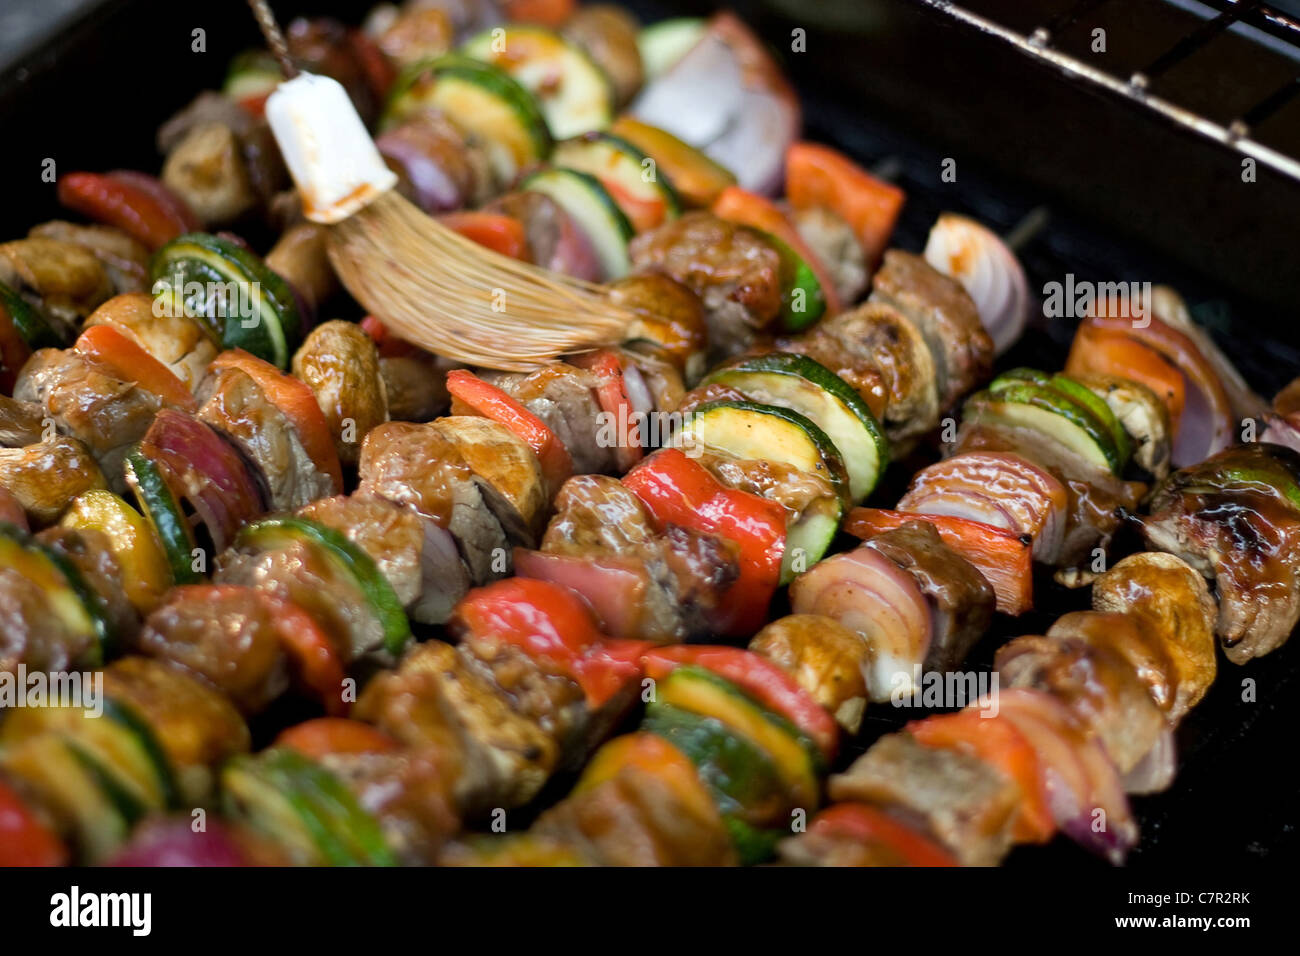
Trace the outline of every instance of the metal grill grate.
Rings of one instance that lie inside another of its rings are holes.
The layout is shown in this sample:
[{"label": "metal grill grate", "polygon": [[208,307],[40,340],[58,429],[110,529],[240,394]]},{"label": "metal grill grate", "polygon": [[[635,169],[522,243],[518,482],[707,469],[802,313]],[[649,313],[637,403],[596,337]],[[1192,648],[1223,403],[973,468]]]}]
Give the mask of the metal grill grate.
[{"label": "metal grill grate", "polygon": [[[1300,5],[1293,0],[1276,0],[1272,5],[1255,0],[1161,0],[1165,4],[1189,15],[1196,23],[1166,45],[1161,52],[1124,76],[1108,71],[1098,63],[1061,49],[1057,39],[1069,29],[1127,0],[1075,0],[1037,27],[1024,32],[1004,24],[995,14],[976,12],[974,1],[964,6],[949,0],[918,0],[931,9],[1003,41],[1071,77],[1131,100],[1175,123],[1300,181],[1300,150],[1288,150],[1255,139],[1257,128],[1300,97]],[[1250,93],[1250,106],[1233,108],[1231,118],[1210,118],[1210,108],[1195,109],[1155,89],[1158,81],[1176,69],[1213,73],[1215,66],[1211,42],[1228,33],[1245,38],[1289,62],[1287,81]],[[1298,8],[1288,13],[1279,7]]]}]

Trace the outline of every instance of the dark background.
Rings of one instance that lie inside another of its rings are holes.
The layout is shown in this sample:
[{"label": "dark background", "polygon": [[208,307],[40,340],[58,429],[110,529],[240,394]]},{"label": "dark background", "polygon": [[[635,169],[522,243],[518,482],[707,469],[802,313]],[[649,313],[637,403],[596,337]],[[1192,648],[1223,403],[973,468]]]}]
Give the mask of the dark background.
[{"label": "dark background", "polygon": [[[1300,184],[1259,166],[1255,183],[1242,183],[1239,154],[1191,135],[1109,95],[1083,89],[998,42],[971,32],[907,0],[740,0],[732,5],[780,51],[789,51],[792,28],[807,30],[807,52],[782,56],[804,102],[807,135],[844,148],[869,167],[888,160],[909,197],[895,242],[919,250],[938,211],[966,211],[1005,233],[1033,209],[1047,209],[1048,225],[1020,252],[1034,290],[1073,271],[1079,278],[1165,282],[1177,287],[1256,388],[1267,396],[1300,373]],[[256,32],[242,0],[186,4],[157,0],[6,0],[0,15],[0,181],[8,186],[0,213],[0,240],[55,214],[54,186],[40,182],[41,162],[51,156],[60,170],[160,167],[152,136],[158,124],[202,89],[220,86],[230,55],[255,42]],[[1179,728],[1180,772],[1169,793],[1135,801],[1144,837],[1129,861],[1136,867],[1295,861],[1300,779],[1291,766],[1300,690],[1300,650],[1292,645],[1244,668],[1224,663],[1212,692]],[[1295,61],[1229,33],[1160,78],[1154,90],[1225,123],[1300,70]],[[1108,52],[1097,62],[1120,76],[1142,68],[1202,21],[1162,0],[1107,0],[1059,37],[1063,47],[1083,56],[1094,25],[1107,29]],[[967,5],[1028,33],[1079,0],[969,0]],[[1038,323],[1005,362],[1059,368],[1072,333],[1069,322]],[[974,666],[988,666],[994,647],[1012,633],[1032,633],[1084,598],[1041,585],[1046,610],[988,637],[974,654]],[[1254,132],[1260,142],[1300,156],[1300,103],[1297,97]],[[281,0],[274,5],[283,20],[302,12],[359,22],[371,4],[345,0]],[[1090,865],[1084,853],[1059,844],[1015,851],[1012,866]],[[715,4],[628,2],[644,19],[709,10]],[[51,38],[14,27],[34,6],[60,28]],[[868,736],[898,725],[895,714],[869,718]],[[957,159],[957,183],[939,181],[944,157]],[[191,30],[205,29],[207,52],[191,52]],[[1242,680],[1255,680],[1257,703],[1242,702]]]}]

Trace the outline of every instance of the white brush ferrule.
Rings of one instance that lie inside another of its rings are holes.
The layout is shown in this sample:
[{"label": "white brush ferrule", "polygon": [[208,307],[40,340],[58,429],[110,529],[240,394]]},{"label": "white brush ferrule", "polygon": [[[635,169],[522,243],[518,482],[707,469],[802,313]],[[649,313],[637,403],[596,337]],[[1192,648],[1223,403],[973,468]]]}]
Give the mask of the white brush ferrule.
[{"label": "white brush ferrule", "polygon": [[266,103],[266,117],[302,200],[304,215],[312,221],[329,225],[347,218],[396,184],[398,178],[386,165],[343,87],[336,80],[323,76],[304,73],[277,86]]}]

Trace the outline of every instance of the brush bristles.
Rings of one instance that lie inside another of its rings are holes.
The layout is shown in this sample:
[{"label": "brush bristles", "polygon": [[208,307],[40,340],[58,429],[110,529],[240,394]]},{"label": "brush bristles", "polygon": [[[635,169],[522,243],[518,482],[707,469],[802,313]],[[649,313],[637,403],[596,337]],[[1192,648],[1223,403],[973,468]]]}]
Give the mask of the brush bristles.
[{"label": "brush bristles", "polygon": [[350,218],[329,228],[328,256],[343,285],[366,308],[398,336],[435,353],[468,364],[510,371],[527,371],[560,355],[619,343],[636,315],[609,302],[600,286],[567,277],[495,253],[440,224],[391,190]]}]

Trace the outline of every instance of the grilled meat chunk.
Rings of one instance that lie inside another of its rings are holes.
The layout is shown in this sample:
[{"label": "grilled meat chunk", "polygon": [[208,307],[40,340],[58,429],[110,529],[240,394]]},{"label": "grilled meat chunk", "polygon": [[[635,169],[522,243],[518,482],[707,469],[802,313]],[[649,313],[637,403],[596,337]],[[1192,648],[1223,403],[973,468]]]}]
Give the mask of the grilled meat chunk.
[{"label": "grilled meat chunk", "polygon": [[227,696],[245,715],[259,713],[286,690],[290,681],[287,660],[282,650],[272,606],[261,600],[258,592],[244,587],[224,587],[198,594],[192,589],[181,587],[170,591],[167,601],[151,612],[134,644],[138,652],[156,659],[169,662],[203,679]]},{"label": "grilled meat chunk", "polygon": [[[659,345],[665,354],[682,372],[688,381],[695,381],[704,371],[704,353],[707,346],[705,317],[703,307],[697,295],[681,283],[661,273],[647,272],[624,277],[607,285],[607,293],[611,301],[633,311],[638,317],[627,335],[629,339],[653,342]],[[664,410],[670,410],[675,404],[659,406]],[[633,348],[639,350],[639,344],[633,343]]]},{"label": "grilled meat chunk", "polygon": [[305,450],[294,426],[280,409],[270,401],[256,381],[242,370],[231,367],[222,369],[206,380],[200,388],[199,397],[203,402],[197,418],[215,429],[239,449],[254,466],[264,484],[271,510],[292,510],[337,490],[331,477],[321,471]]},{"label": "grilled meat chunk", "polygon": [[1178,555],[1215,584],[1220,603],[1216,630],[1228,659],[1238,664],[1263,655],[1286,642],[1300,617],[1300,455],[1286,447],[1263,443],[1253,443],[1224,450],[1203,463],[1175,472],[1155,490],[1150,503],[1150,514],[1142,523],[1142,535],[1150,548]]},{"label": "grilled meat chunk", "polygon": [[804,335],[781,341],[782,347],[808,355],[845,379],[864,399],[883,424],[891,441],[903,443],[936,427],[941,406],[935,360],[919,328],[894,307],[878,302],[870,302],[825,320]]},{"label": "grilled meat chunk", "polygon": [[163,403],[159,397],[132,382],[124,381],[75,350],[41,349],[24,366],[14,389],[14,399],[39,403],[60,431],[84,443],[109,479],[111,488],[119,494],[125,493],[122,463],[130,447],[142,438]]},{"label": "grilled meat chunk", "polygon": [[45,418],[44,409],[37,403],[16,400],[7,396],[0,395],[0,447],[11,448],[18,448],[41,441],[45,427]]},{"label": "grilled meat chunk", "polygon": [[992,588],[979,572],[963,557],[945,544],[932,524],[918,521],[908,523],[870,539],[865,546],[879,551],[914,578],[927,600],[931,613],[931,642],[923,666],[926,671],[946,672],[957,667],[991,623],[995,600]]},{"label": "grilled meat chunk", "polygon": [[639,23],[627,10],[611,4],[582,5],[564,24],[563,33],[567,38],[581,46],[610,79],[615,92],[616,105],[623,106],[630,102],[642,85],[643,77],[642,61],[636,38],[640,28]]},{"label": "grilled meat chunk", "polygon": [[461,559],[454,540],[446,529],[412,509],[397,505],[383,498],[354,495],[325,498],[311,503],[298,510],[300,515],[340,531],[369,555],[384,574],[411,618],[419,623],[440,624],[447,620],[454,605],[469,589],[468,573]]},{"label": "grilled meat chunk", "polygon": [[545,481],[537,456],[530,447],[505,426],[489,419],[477,416],[451,416],[438,419],[430,424],[457,449],[474,472],[475,480],[486,503],[506,531],[507,537],[514,543],[533,545],[545,519],[548,502]]},{"label": "grilled meat chunk", "polygon": [[981,322],[974,302],[961,284],[930,266],[922,256],[893,249],[885,252],[882,266],[873,278],[871,300],[893,306],[921,331],[933,354],[940,409],[948,409],[960,397],[988,377],[992,369],[993,343]]},{"label": "grilled meat chunk", "polygon": [[446,369],[433,357],[424,352],[410,355],[381,356],[379,360],[380,375],[384,385],[389,419],[393,421],[407,421],[426,422],[447,410],[450,396],[446,388]]},{"label": "grilled meat chunk", "polygon": [[4,567],[0,569],[0,674],[15,674],[20,664],[30,671],[60,672],[71,670],[82,662],[93,659],[99,648],[94,641],[74,632],[51,607],[51,595],[36,582],[12,568]]},{"label": "grilled meat chunk", "polygon": [[639,272],[661,272],[686,286],[700,298],[705,313],[711,362],[740,353],[756,342],[760,331],[778,315],[781,307],[780,257],[775,249],[758,233],[705,212],[690,212],[634,239],[629,250],[634,269]]},{"label": "grilled meat chunk", "polygon": [[834,801],[854,801],[882,805],[920,823],[964,865],[996,865],[1010,849],[1012,827],[1017,815],[1020,796],[1017,785],[990,765],[958,751],[924,747],[906,732],[885,735],[843,773],[830,777],[829,794]]},{"label": "grilled meat chunk", "polygon": [[455,785],[455,801],[463,815],[473,816],[497,807],[516,807],[533,798],[558,764],[560,747],[556,738],[515,709],[492,679],[449,644],[431,640],[409,651],[395,671],[380,674],[367,686],[357,703],[356,716],[374,723],[406,745],[446,747],[449,741],[460,753],[460,772]]},{"label": "grilled meat chunk", "polygon": [[87,249],[103,266],[117,294],[148,291],[150,285],[149,280],[150,251],[140,241],[120,230],[109,226],[94,224],[76,224],[59,220],[55,220],[33,227],[29,232],[29,237],[55,240],[73,243]]},{"label": "grilled meat chunk", "polygon": [[555,513],[542,540],[542,552],[604,562],[610,562],[643,581],[635,631],[619,636],[666,642],[701,634],[707,629],[707,615],[737,574],[734,555],[729,544],[715,537],[672,526],[659,533],[638,498],[615,479],[590,475],[568,479],[555,498]]},{"label": "grilled meat chunk", "polygon": [[354,323],[332,320],[315,327],[292,358],[292,373],[310,388],[328,423],[340,461],[345,464],[357,464],[364,435],[388,419],[387,393],[378,352],[373,341]]},{"label": "grilled meat chunk", "polygon": [[1132,617],[1145,632],[1157,636],[1171,660],[1176,678],[1174,698],[1167,715],[1170,723],[1177,723],[1203,696],[1213,681],[1216,671],[1214,627],[1219,611],[1201,575],[1176,555],[1159,552],[1142,552],[1126,557],[1106,572],[1092,586],[1092,605],[1094,610],[1126,614]]},{"label": "grilled meat chunk", "polygon": [[[615,448],[604,446],[598,441],[600,406],[593,391],[597,381],[593,373],[557,361],[530,373],[485,373],[483,377],[514,398],[545,423],[568,450],[577,474],[597,474],[613,471],[616,465]],[[460,413],[458,403],[453,399],[452,413]]]},{"label": "grilled meat chunk", "polygon": [[114,287],[105,268],[91,251],[77,243],[48,238],[28,238],[0,244],[0,280],[39,305],[45,315],[69,338],[84,318],[114,293]]},{"label": "grilled meat chunk", "polygon": [[448,530],[455,539],[474,583],[481,583],[509,572],[509,541],[499,521],[485,504],[476,475],[452,441],[431,425],[391,422],[372,429],[363,442],[359,465],[359,494],[378,496],[412,508]]},{"label": "grilled meat chunk", "polygon": [[37,524],[48,524],[57,520],[73,499],[85,491],[108,487],[103,473],[85,444],[75,438],[59,435],[50,440],[14,449],[0,449],[0,484]]}]

